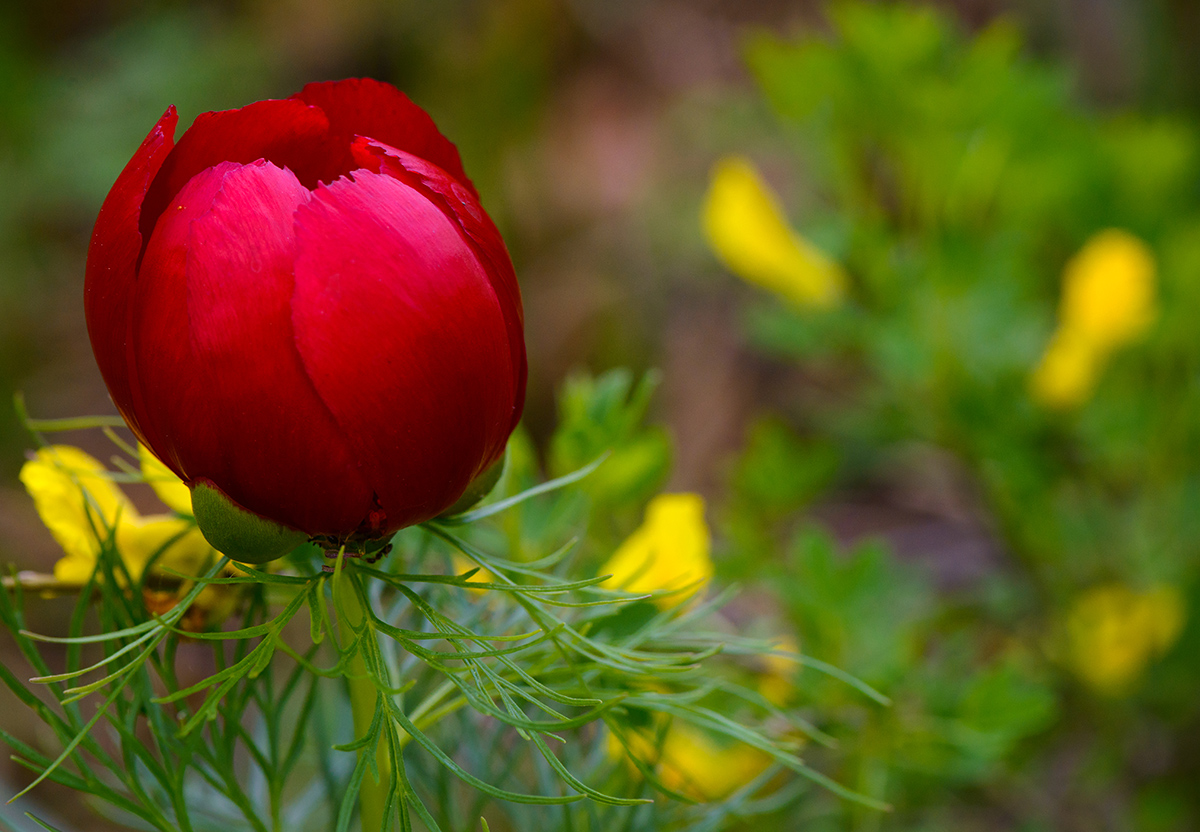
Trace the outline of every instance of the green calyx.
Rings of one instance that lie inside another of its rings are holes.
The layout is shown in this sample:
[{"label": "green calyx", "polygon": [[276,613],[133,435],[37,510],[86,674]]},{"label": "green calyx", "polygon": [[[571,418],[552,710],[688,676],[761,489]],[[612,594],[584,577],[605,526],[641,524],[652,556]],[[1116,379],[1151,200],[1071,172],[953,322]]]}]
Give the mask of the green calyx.
[{"label": "green calyx", "polygon": [[447,517],[463,513],[470,509],[488,495],[496,485],[502,475],[507,459],[507,448],[504,455],[470,483],[464,493],[450,508],[443,512],[440,516]]},{"label": "green calyx", "polygon": [[199,481],[191,488],[193,512],[200,531],[214,548],[235,561],[252,564],[263,564],[286,555],[309,538],[307,534],[271,521],[241,507],[208,482]]}]

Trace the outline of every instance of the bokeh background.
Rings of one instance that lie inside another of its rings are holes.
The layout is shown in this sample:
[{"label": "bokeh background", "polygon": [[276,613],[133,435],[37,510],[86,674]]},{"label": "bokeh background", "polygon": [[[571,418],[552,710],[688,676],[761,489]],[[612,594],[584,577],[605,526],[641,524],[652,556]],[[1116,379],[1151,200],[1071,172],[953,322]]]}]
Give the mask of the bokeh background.
[{"label": "bokeh background", "polygon": [[[591,378],[617,366],[661,375],[649,412],[664,431],[628,437],[625,469],[643,490],[697,491],[707,497],[722,577],[745,587],[730,615],[769,617],[811,654],[848,670],[894,697],[886,710],[802,674],[791,697],[842,743],[814,757],[840,782],[895,803],[887,816],[819,797],[804,809],[805,829],[1186,830],[1200,826],[1200,626],[1200,347],[1195,324],[1200,317],[1200,8],[1188,0],[965,0],[909,5],[758,0],[232,0],[204,3],[98,0],[27,3],[0,4],[0,561],[45,570],[60,555],[16,478],[29,442],[7,400],[22,390],[32,415],[51,417],[113,412],[87,343],[80,296],[90,226],[110,183],[168,103],[186,125],[198,113],[289,94],[310,80],[367,75],[394,83],[430,112],[453,141],[509,245],[524,289],[531,374],[525,429],[549,470],[580,462],[549,441],[557,424],[596,391]],[[1154,323],[1106,359],[1088,393],[1065,405],[1039,402],[1028,382],[1055,330],[1063,268],[1094,234],[1115,226],[1139,236],[1152,250],[1157,274]],[[707,246],[699,220],[712,164],[729,153],[750,157],[779,195],[792,224],[847,270],[848,299],[831,312],[799,308],[728,273]],[[91,823],[64,799],[56,807],[81,829]],[[799,818],[766,820],[788,830]]]}]

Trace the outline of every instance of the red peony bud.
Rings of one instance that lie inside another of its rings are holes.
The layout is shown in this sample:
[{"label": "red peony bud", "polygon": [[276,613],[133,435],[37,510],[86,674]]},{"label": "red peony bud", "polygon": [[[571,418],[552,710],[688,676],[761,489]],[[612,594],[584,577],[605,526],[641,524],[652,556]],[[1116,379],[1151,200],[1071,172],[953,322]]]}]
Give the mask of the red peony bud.
[{"label": "red peony bud", "polygon": [[139,439],[186,483],[224,496],[238,509],[308,535],[351,541],[373,539],[435,516],[454,504],[475,478],[499,460],[521,414],[527,377],[520,292],[507,250],[463,171],[457,151],[422,110],[389,84],[363,79],[309,85],[289,100],[264,100],[236,110],[202,114],[175,144],[176,111],[168,109],[121,174],[101,208],[88,253],[85,296],[87,324],[97,362],[118,409]]}]

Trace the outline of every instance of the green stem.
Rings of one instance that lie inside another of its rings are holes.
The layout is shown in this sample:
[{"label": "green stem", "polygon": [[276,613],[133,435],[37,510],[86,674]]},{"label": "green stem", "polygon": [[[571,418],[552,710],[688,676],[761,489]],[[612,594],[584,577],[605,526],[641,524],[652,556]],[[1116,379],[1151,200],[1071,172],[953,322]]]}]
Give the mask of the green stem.
[{"label": "green stem", "polygon": [[[393,776],[390,759],[385,743],[381,741],[376,746],[376,759],[379,775],[378,781],[368,773],[363,779],[359,795],[360,815],[363,832],[388,832],[384,811]],[[353,565],[343,559],[333,578],[333,594],[336,610],[345,617],[346,627],[339,627],[339,637],[343,651],[350,648],[356,640],[355,630],[361,627],[366,617],[363,601],[361,583]],[[376,713],[378,690],[375,680],[369,672],[364,657],[365,645],[360,645],[347,669],[347,674],[356,740],[368,734]],[[373,637],[373,630],[368,627],[361,636],[365,639]],[[361,749],[358,754],[367,753],[367,749]]]}]

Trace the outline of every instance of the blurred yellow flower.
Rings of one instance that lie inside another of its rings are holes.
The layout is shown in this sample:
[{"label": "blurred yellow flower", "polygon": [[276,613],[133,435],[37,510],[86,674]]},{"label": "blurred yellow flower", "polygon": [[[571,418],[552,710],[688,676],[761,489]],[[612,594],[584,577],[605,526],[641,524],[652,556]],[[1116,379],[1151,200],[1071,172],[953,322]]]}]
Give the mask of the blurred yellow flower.
[{"label": "blurred yellow flower", "polygon": [[[701,802],[720,800],[747,784],[764,771],[772,759],[760,750],[739,742],[728,745],[719,744],[707,733],[686,723],[674,722],[667,729],[660,742],[655,732],[634,729],[625,732],[630,752],[653,769],[664,786]],[[625,755],[625,750],[615,735],[610,732],[607,741],[609,756],[614,759]]]},{"label": "blurred yellow flower", "polygon": [[712,577],[714,570],[710,555],[710,534],[704,518],[704,500],[697,493],[659,494],[648,503],[643,524],[626,539],[612,556],[601,568],[599,573],[613,576],[604,585],[633,593],[667,592],[653,600],[662,610],[674,607],[693,595]]},{"label": "blurred yellow flower", "polygon": [[[769,702],[778,707],[783,707],[791,700],[796,691],[795,681],[800,664],[800,651],[798,642],[793,637],[785,637],[776,644],[774,649],[779,652],[765,654],[761,657],[763,670],[758,680],[758,690]],[[794,655],[782,655],[788,653]]]},{"label": "blurred yellow flower", "polygon": [[1121,229],[1109,229],[1094,235],[1065,267],[1063,277],[1063,292],[1060,309],[1060,326],[1076,331],[1099,349],[1111,349],[1129,343],[1144,333],[1155,317],[1156,261],[1149,247],[1137,237]]},{"label": "blurred yellow flower", "polygon": [[[460,576],[473,570],[477,570],[467,583],[495,583],[495,577],[489,570],[481,568],[474,562],[459,552],[451,552],[451,559],[454,573]],[[482,594],[488,590],[484,589],[467,588],[469,592],[476,594]]]},{"label": "blurred yellow flower", "polygon": [[62,582],[81,585],[87,581],[95,567],[99,554],[112,542],[134,581],[139,578],[150,560],[161,551],[157,564],[187,574],[196,574],[214,555],[213,550],[192,522],[167,514],[142,517],[127,497],[112,481],[101,463],[78,448],[62,445],[41,448],[21,469],[20,478],[29,493],[42,520],[66,554],[55,564],[54,577]]},{"label": "blurred yellow flower", "polygon": [[1065,630],[1069,660],[1076,673],[1097,691],[1111,695],[1118,695],[1128,689],[1151,661],[1166,653],[1179,636],[1186,618],[1185,604],[1181,591],[1170,585],[1139,592],[1118,583],[1091,588],[1077,599],[1068,614]]},{"label": "blurred yellow flower", "polygon": [[1111,353],[1142,335],[1153,321],[1155,314],[1156,263],[1153,254],[1145,243],[1130,233],[1117,229],[1109,229],[1094,235],[1064,268],[1058,327],[1031,378],[1031,389],[1035,399],[1050,407],[1065,408],[1080,404],[1091,395],[1104,364]]},{"label": "blurred yellow flower", "polygon": [[1031,378],[1031,390],[1035,399],[1045,405],[1055,408],[1068,408],[1087,400],[1096,384],[1100,365],[1100,357],[1094,347],[1075,331],[1059,327],[1053,336]]},{"label": "blurred yellow flower", "polygon": [[773,292],[799,307],[831,308],[841,302],[847,283],[845,274],[839,265],[790,227],[777,198],[765,183],[751,162],[743,157],[731,156],[719,160],[712,170],[710,185],[703,207],[703,227],[711,248],[729,270],[746,281]]}]

